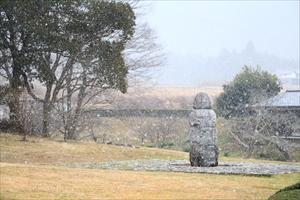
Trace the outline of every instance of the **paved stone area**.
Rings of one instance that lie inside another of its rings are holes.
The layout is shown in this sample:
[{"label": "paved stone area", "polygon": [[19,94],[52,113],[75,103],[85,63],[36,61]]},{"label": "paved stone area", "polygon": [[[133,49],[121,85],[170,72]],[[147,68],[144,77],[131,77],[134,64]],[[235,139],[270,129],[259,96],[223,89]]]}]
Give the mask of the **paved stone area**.
[{"label": "paved stone area", "polygon": [[225,174],[233,174],[256,175],[267,175],[280,174],[300,172],[300,164],[287,164],[265,163],[257,163],[235,162],[221,162],[218,166],[214,167],[191,167],[188,161],[184,160],[161,160],[156,159],[152,160],[139,160],[119,161],[115,161],[100,163],[78,163],[69,165],[69,167],[84,168],[114,169],[126,170],[143,171],[163,171],[174,172],[197,173],[202,173]]}]

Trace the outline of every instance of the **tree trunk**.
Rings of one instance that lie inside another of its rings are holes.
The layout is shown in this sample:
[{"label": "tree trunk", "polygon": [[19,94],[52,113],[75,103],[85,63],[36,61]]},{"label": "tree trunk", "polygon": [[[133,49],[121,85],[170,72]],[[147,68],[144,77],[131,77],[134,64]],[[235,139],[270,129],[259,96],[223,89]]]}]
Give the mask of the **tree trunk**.
[{"label": "tree trunk", "polygon": [[144,145],[144,135],[142,135],[141,139],[141,143],[143,147]]},{"label": "tree trunk", "polygon": [[51,115],[52,105],[50,98],[51,98],[51,94],[53,83],[53,81],[49,81],[51,82],[48,82],[46,87],[46,91],[43,102],[43,126],[42,133],[43,137],[48,137],[50,136],[49,131],[49,124],[51,119]]},{"label": "tree trunk", "polygon": [[64,118],[65,116],[64,125],[64,141],[67,141],[68,139],[72,139],[71,135],[70,131],[71,133],[72,119],[72,98],[71,81],[72,77],[73,69],[71,66],[67,74],[66,79],[66,89],[67,93],[66,104],[66,108]]},{"label": "tree trunk", "polygon": [[156,147],[159,147],[160,139],[160,134],[158,133],[156,133]]},{"label": "tree trunk", "polygon": [[76,129],[78,125],[78,121],[81,114],[81,109],[85,94],[85,86],[82,86],[82,87],[79,92],[78,97],[76,108],[74,114],[74,116],[70,115],[71,120],[70,118],[69,121],[70,121],[68,133],[68,138],[66,139],[76,139],[76,134],[75,136]]},{"label": "tree trunk", "polygon": [[79,92],[78,91],[77,102],[76,107],[73,116],[71,112],[70,113],[68,116],[69,117],[68,122],[67,130],[67,138],[65,139],[76,139],[76,134],[75,136],[77,125],[78,127],[78,121],[81,114],[81,110],[84,99],[86,95],[86,85],[87,79],[85,71],[84,70],[83,75],[82,84],[81,84]]},{"label": "tree trunk", "polygon": [[19,133],[23,132],[23,127],[20,110],[20,95],[21,95],[19,91],[14,91],[8,103],[8,104],[10,111],[10,123],[12,124],[13,128],[13,130],[19,132]]},{"label": "tree trunk", "polygon": [[18,88],[21,86],[20,79],[21,74],[19,69],[16,66],[15,68],[16,64],[15,62],[13,65],[12,81],[11,79],[10,84],[11,96],[8,103],[8,104],[10,111],[10,121],[13,126],[14,130],[20,133],[24,132],[21,113],[20,106],[20,98],[22,93],[22,89]]},{"label": "tree trunk", "polygon": [[45,101],[43,104],[43,126],[42,133],[43,137],[48,137],[50,136],[49,131],[50,113],[51,115],[51,106],[49,102]]}]

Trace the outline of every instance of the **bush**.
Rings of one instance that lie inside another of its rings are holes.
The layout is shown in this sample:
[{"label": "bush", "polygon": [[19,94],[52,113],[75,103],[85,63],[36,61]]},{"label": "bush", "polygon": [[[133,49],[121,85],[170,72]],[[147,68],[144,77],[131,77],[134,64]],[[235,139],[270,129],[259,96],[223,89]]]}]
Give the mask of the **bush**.
[{"label": "bush", "polygon": [[9,96],[9,86],[7,85],[0,85],[0,104],[4,104],[7,103]]},{"label": "bush", "polygon": [[[292,113],[274,113],[270,111],[266,110],[260,110],[259,112],[255,113],[250,116],[246,117],[232,118],[231,123],[231,128],[230,135],[241,148],[247,155],[247,157],[252,157],[265,158],[275,160],[288,160],[292,159],[292,153],[294,146],[288,141],[281,137],[281,135],[287,135],[286,130],[293,132],[293,124],[287,122],[292,122],[295,117]],[[281,129],[283,123],[285,125],[285,129]]]},{"label": "bush", "polygon": [[175,145],[174,144],[173,142],[172,142],[164,142],[160,144],[159,143],[159,148],[170,148]]},{"label": "bush", "polygon": [[249,106],[259,102],[270,97],[274,96],[280,92],[281,87],[278,79],[276,75],[271,74],[266,71],[262,71],[260,68],[254,69],[250,67],[245,66],[241,72],[235,76],[232,82],[223,86],[224,91],[216,100],[216,104],[217,114],[226,118],[233,117],[244,116],[252,112]]},{"label": "bush", "polygon": [[[232,118],[230,119],[218,118],[217,126],[218,134],[218,143],[220,150],[220,155],[232,157],[239,157],[241,156],[261,159],[276,160],[280,161],[293,160],[299,161],[300,157],[299,148],[295,145],[281,136],[288,135],[287,129],[294,133],[295,118],[296,116],[292,113],[278,113],[276,114],[265,110],[247,117]],[[285,123],[285,129],[282,129],[282,123]]]},{"label": "bush", "polygon": [[189,143],[188,143],[184,145],[183,144],[182,151],[186,152],[190,152],[191,148]]},{"label": "bush", "polygon": [[293,185],[292,185],[280,190],[273,195],[269,198],[267,199],[270,200],[295,200],[299,199],[300,195],[300,182],[297,183]]},{"label": "bush", "polygon": [[0,130],[3,131],[8,131],[13,129],[13,124],[8,120],[0,120]]}]

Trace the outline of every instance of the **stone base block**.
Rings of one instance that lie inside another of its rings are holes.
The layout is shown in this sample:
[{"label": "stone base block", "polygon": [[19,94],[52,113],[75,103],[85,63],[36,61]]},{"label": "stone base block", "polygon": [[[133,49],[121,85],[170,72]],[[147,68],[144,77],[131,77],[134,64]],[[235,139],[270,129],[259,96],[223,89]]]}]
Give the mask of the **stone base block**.
[{"label": "stone base block", "polygon": [[218,164],[218,150],[217,146],[213,144],[203,145],[196,144],[192,144],[191,146],[190,155],[190,160],[191,166],[204,167],[208,167],[217,166]]}]

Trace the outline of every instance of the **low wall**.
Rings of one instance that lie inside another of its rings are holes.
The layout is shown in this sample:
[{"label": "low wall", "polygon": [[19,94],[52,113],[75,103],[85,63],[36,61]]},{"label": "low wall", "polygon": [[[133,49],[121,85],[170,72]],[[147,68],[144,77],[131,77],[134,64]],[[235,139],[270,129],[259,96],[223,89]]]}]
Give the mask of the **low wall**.
[{"label": "low wall", "polygon": [[188,117],[191,112],[191,110],[158,110],[138,109],[123,109],[119,110],[109,109],[96,109],[92,110],[85,110],[84,113],[97,117],[136,117],[140,116],[151,117],[167,117],[171,116],[182,117]]}]

